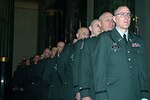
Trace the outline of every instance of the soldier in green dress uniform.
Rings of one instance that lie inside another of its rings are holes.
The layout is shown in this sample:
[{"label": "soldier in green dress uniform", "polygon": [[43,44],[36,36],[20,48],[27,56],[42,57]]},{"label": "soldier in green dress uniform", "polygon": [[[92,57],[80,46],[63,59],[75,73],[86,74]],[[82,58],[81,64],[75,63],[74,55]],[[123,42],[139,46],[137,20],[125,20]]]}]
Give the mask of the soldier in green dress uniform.
[{"label": "soldier in green dress uniform", "polygon": [[89,36],[89,32],[88,28],[84,27],[80,27],[82,28],[79,28],[77,34],[76,33],[77,40],[78,41],[74,43],[73,59],[72,67],[73,73],[73,82],[74,90],[76,97],[77,100],[80,100],[79,89],[79,69],[80,55],[81,51],[80,53],[82,47],[84,43],[84,38],[88,38]]},{"label": "soldier in green dress uniform", "polygon": [[74,44],[70,43],[66,45],[65,46],[61,54],[60,55],[58,62],[58,67],[59,65],[58,70],[58,72],[60,75],[63,83],[62,88],[62,96],[63,94],[62,99],[65,100],[74,100],[75,96],[74,97],[73,84],[72,67],[72,63],[73,59],[72,55],[73,51],[74,47],[73,49],[73,45]]},{"label": "soldier in green dress uniform", "polygon": [[90,38],[86,39],[84,45],[84,47],[83,47],[81,55],[82,55],[81,59],[80,74],[79,73],[80,77],[80,93],[82,100],[95,100],[95,96],[94,93],[95,95],[93,84],[93,79],[92,62],[92,53],[94,50],[97,44],[96,45],[96,40],[99,35],[102,31],[106,31],[111,30],[114,28],[113,15],[109,12],[105,12],[100,16],[99,20],[94,20],[92,21],[90,27],[89,25],[90,32],[91,30],[91,34]]},{"label": "soldier in green dress uniform", "polygon": [[57,55],[54,57],[47,60],[45,70],[43,74],[43,80],[45,83],[46,85],[47,83],[48,95],[47,100],[62,100],[62,85],[63,83],[62,78],[58,72],[58,66],[59,68],[58,63],[58,62],[60,54],[61,53],[63,49],[65,44],[63,43],[65,42],[58,42],[57,45]]},{"label": "soldier in green dress uniform", "polygon": [[93,54],[93,69],[94,83],[94,87],[96,95],[96,99],[94,100],[148,100],[149,98],[149,91],[147,75],[147,71],[145,62],[144,57],[143,43],[140,36],[129,31],[128,29],[130,25],[131,17],[131,13],[128,7],[126,6],[121,6],[117,8],[118,9],[114,12],[114,16],[113,19],[116,24],[116,26],[112,31],[108,31],[100,35],[97,40],[97,45]]}]

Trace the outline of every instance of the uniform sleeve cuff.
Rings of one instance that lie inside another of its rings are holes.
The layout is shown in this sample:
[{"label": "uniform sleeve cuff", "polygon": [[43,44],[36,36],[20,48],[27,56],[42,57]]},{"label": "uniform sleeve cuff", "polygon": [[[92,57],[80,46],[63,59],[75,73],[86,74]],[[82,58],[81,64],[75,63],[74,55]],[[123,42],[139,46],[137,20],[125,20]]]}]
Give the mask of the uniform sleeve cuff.
[{"label": "uniform sleeve cuff", "polygon": [[85,90],[80,91],[80,94],[81,98],[87,97],[91,97],[90,92],[90,90],[89,89],[85,89]]},{"label": "uniform sleeve cuff", "polygon": [[147,92],[143,91],[145,92],[142,92],[142,99],[140,100],[149,100],[150,99],[150,95],[149,92],[146,91]]},{"label": "uniform sleeve cuff", "polygon": [[79,86],[75,87],[74,86],[74,90],[75,94],[79,92]]}]

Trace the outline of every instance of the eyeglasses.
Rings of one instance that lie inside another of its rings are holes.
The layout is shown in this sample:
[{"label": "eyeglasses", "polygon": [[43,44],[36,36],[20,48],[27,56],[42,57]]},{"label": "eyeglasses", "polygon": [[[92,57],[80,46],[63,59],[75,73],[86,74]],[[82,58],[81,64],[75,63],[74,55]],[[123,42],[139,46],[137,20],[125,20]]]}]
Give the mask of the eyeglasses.
[{"label": "eyeglasses", "polygon": [[129,17],[132,17],[132,13],[117,13],[119,14],[115,14],[116,17],[118,15],[122,18],[127,17],[131,18]]}]

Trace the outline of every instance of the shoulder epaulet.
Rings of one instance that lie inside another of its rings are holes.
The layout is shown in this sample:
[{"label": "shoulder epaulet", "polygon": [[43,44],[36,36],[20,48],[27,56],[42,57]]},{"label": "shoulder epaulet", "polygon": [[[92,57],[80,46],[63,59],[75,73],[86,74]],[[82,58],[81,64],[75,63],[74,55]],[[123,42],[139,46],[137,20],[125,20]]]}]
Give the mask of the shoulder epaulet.
[{"label": "shoulder epaulet", "polygon": [[84,41],[82,41],[81,48],[79,49],[83,49],[84,45]]}]

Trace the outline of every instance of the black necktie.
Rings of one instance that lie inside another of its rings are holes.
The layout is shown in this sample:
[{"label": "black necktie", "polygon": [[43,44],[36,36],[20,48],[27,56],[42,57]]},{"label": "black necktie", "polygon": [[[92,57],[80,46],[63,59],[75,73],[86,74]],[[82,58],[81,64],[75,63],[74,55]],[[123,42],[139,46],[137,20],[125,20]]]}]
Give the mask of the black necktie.
[{"label": "black necktie", "polygon": [[124,33],[123,37],[125,41],[126,45],[127,43],[126,35]]}]

